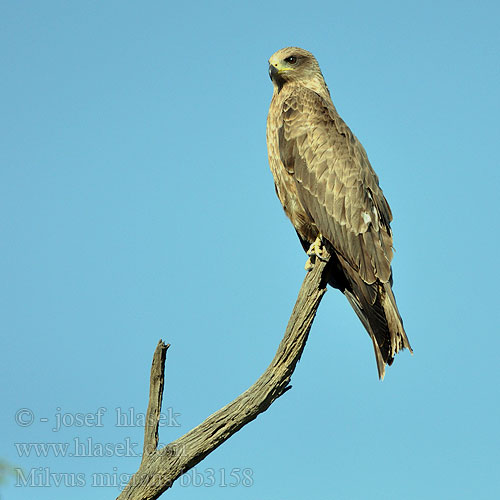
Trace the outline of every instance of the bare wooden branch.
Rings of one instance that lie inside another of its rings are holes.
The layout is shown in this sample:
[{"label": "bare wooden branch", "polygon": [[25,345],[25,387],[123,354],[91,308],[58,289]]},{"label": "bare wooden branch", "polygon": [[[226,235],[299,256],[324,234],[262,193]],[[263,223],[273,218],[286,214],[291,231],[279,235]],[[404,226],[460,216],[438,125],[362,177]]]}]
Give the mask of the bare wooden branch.
[{"label": "bare wooden branch", "polygon": [[[306,275],[284,335],[273,360],[261,377],[247,390],[230,403],[210,416],[202,423],[175,441],[159,450],[150,451],[148,446],[146,454],[146,443],[157,443],[157,425],[153,439],[151,429],[145,429],[145,452],[140,466],[117,500],[148,500],[157,499],[180,476],[196,465],[231,436],[267,409],[279,397],[292,387],[288,384],[305,346],[312,323],[321,300],[326,290],[327,263],[317,260],[313,270]],[[151,381],[150,407],[151,399],[158,389],[153,390],[153,381]]]},{"label": "bare wooden branch", "polygon": [[158,448],[158,431],[162,401],[164,386],[164,374],[166,353],[171,344],[165,344],[161,339],[157,346],[153,358],[150,379],[150,390],[148,407],[146,416],[142,462]]}]

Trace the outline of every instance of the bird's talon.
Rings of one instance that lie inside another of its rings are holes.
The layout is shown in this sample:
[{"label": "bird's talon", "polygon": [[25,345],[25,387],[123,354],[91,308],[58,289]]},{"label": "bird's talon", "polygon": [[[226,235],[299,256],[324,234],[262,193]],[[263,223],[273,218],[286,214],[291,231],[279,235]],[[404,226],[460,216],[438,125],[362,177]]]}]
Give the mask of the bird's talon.
[{"label": "bird's talon", "polygon": [[322,236],[318,235],[315,241],[311,245],[306,254],[310,257],[318,257],[321,261],[326,262],[328,259],[328,255],[322,243]]},{"label": "bird's talon", "polygon": [[309,272],[310,271],[313,269],[314,265],[314,264],[311,258],[308,258],[305,265],[305,270]]}]

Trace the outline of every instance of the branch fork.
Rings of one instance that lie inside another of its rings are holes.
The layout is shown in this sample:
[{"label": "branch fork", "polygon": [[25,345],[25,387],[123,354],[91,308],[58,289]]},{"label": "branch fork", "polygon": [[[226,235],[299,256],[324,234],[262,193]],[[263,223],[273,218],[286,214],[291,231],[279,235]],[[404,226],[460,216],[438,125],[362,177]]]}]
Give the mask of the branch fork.
[{"label": "branch fork", "polygon": [[290,381],[291,377],[304,349],[315,315],[326,289],[328,273],[328,261],[317,259],[314,267],[305,277],[283,338],[272,361],[266,370],[252,386],[227,405],[211,415],[207,419],[178,439],[158,450],[158,432],[164,385],[164,376],[166,353],[170,345],[160,340],[155,350],[151,369],[149,402],[146,417],[143,453],[140,467],[116,500],[151,500],[156,499],[171,486],[176,479],[203,460],[208,455],[243,427],[269,408],[272,403],[291,388]]}]

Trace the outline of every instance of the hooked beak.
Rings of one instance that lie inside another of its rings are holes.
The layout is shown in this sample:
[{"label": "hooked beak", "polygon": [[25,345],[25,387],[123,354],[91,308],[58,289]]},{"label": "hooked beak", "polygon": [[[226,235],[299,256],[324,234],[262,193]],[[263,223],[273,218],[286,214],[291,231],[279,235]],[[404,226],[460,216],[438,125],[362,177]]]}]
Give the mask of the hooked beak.
[{"label": "hooked beak", "polygon": [[274,65],[270,63],[269,66],[269,75],[272,81],[273,80],[274,80],[279,73],[279,72],[278,68]]}]

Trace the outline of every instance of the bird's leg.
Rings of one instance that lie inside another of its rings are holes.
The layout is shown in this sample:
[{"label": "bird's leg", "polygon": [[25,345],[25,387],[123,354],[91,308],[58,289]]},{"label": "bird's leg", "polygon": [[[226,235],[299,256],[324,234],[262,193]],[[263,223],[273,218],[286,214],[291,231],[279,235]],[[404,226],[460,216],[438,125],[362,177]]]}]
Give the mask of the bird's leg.
[{"label": "bird's leg", "polygon": [[305,270],[310,271],[314,266],[315,261],[316,257],[323,261],[328,260],[328,253],[324,247],[322,243],[322,236],[323,235],[319,234],[316,239],[311,245],[307,252],[307,254],[309,257],[305,265]]}]

